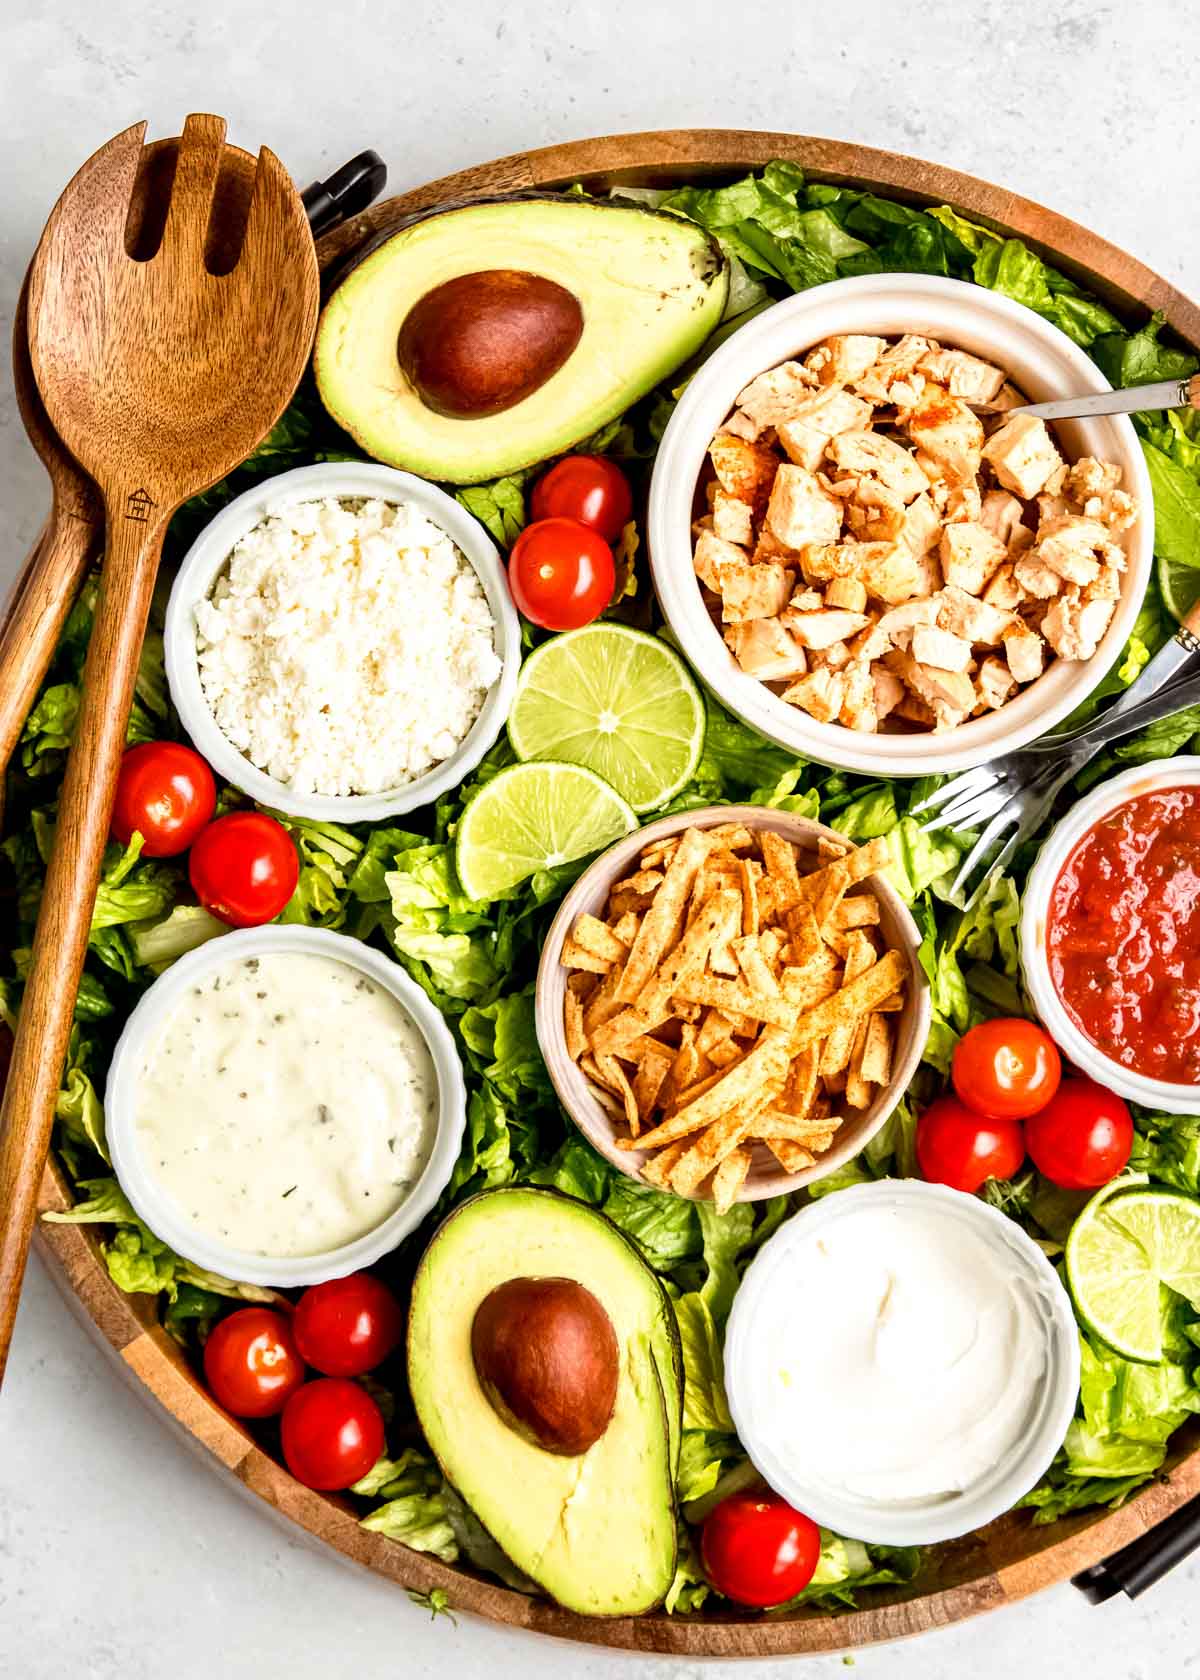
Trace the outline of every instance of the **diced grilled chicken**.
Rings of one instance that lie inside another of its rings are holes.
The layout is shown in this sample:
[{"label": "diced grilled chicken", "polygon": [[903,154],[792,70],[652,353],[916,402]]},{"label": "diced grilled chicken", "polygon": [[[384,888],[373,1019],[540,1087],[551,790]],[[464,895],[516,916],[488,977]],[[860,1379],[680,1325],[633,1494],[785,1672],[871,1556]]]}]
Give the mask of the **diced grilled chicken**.
[{"label": "diced grilled chicken", "polygon": [[701,582],[716,594],[722,593],[724,572],[731,567],[744,566],[748,561],[748,556],[743,548],[719,536],[711,529],[704,528],[699,531],[694,551],[694,569]]},{"label": "diced grilled chicken", "polygon": [[784,463],[778,467],[767,506],[766,525],[773,535],[789,548],[798,550],[809,544],[834,542],[840,534],[842,523],[842,504],[821,485],[814,472],[794,464]]},{"label": "diced grilled chicken", "polygon": [[799,362],[789,361],[765,372],[750,382],[738,396],[736,407],[750,418],[760,431],[790,417],[812,392],[816,383],[813,375]]},{"label": "diced grilled chicken", "polygon": [[966,672],[972,663],[972,643],[948,630],[924,625],[913,628],[910,648],[913,658],[923,665],[933,666],[947,671]]},{"label": "diced grilled chicken", "polygon": [[839,671],[850,663],[852,656],[847,643],[839,640],[832,643],[824,649],[809,651],[809,669],[826,668]]},{"label": "diced grilled chicken", "polygon": [[891,714],[900,703],[906,692],[903,682],[877,658],[870,666],[874,688],[876,716],[880,722]]},{"label": "diced grilled chicken", "polygon": [[937,622],[938,604],[932,597],[920,596],[892,607],[879,618],[879,629],[893,645],[907,648],[914,630],[919,626],[931,627]]},{"label": "diced grilled chicken", "polygon": [[1002,370],[963,351],[939,346],[929,350],[916,364],[917,370],[949,391],[950,395],[969,403],[992,403],[1002,387],[1006,378]]},{"label": "diced grilled chicken", "polygon": [[1027,530],[1023,523],[1023,504],[1014,496],[1005,490],[991,490],[983,497],[979,519],[981,523],[1009,549],[1017,530]]},{"label": "diced grilled chicken", "polygon": [[807,671],[807,655],[777,618],[761,618],[753,621],[732,626],[725,631],[725,639],[739,666],[748,675],[766,682],[791,681]]},{"label": "diced grilled chicken", "polygon": [[844,674],[845,690],[838,720],[845,726],[861,732],[874,732],[878,726],[874,679],[870,665],[861,660],[849,664]]},{"label": "diced grilled chicken", "polygon": [[837,608],[856,613],[864,613],[867,605],[867,592],[865,587],[858,579],[846,578],[835,578],[827,586],[824,597],[824,604],[830,608]]},{"label": "diced grilled chicken", "polygon": [[1030,500],[1044,489],[1048,481],[1063,463],[1043,419],[1025,414],[1016,414],[1007,420],[988,440],[983,449],[983,459],[991,465],[1000,484],[1024,500]]},{"label": "diced grilled chicken", "polygon": [[832,336],[806,355],[805,365],[824,385],[851,384],[862,377],[886,349],[886,340],[880,337],[852,334]]},{"label": "diced grilled chicken", "polygon": [[971,522],[963,522],[946,526],[942,533],[939,551],[942,573],[946,583],[976,595],[981,594],[990,578],[1005,560],[1007,551],[1001,540],[983,525]]},{"label": "diced grilled chicken", "polygon": [[1109,548],[1109,532],[1104,525],[1080,515],[1069,514],[1041,525],[1033,554],[1066,581],[1081,586],[1091,583],[1099,574],[1101,563],[1096,551]]},{"label": "diced grilled chicken", "polygon": [[843,474],[871,475],[907,503],[928,489],[930,483],[907,449],[882,433],[868,430],[848,430],[832,438],[828,447],[828,455]]},{"label": "diced grilled chicken", "polygon": [[931,496],[925,493],[913,500],[905,510],[904,521],[899,540],[916,556],[922,556],[937,546],[941,531],[941,519]]},{"label": "diced grilled chicken", "polygon": [[716,536],[733,543],[749,546],[753,541],[753,510],[750,504],[718,488],[712,500],[713,529]]},{"label": "diced grilled chicken", "polygon": [[1015,627],[1003,638],[1005,655],[1010,673],[1017,682],[1023,684],[1036,680],[1043,673],[1044,645],[1040,636],[1028,627]]},{"label": "diced grilled chicken", "polygon": [[929,387],[908,417],[909,434],[918,450],[938,463],[943,478],[950,484],[971,483],[977,478],[984,441],[983,427],[978,418],[966,404],[935,387]]},{"label": "diced grilled chicken", "polygon": [[770,449],[723,431],[716,434],[709,448],[709,455],[719,484],[727,493],[751,504],[757,511],[766,505],[780,463],[776,454]]},{"label": "diced grilled chicken", "polygon": [[804,647],[815,650],[827,648],[836,642],[845,640],[865,627],[869,621],[864,613],[834,610],[827,610],[809,614],[788,613],[789,628],[796,640]]},{"label": "diced grilled chicken", "polygon": [[976,678],[976,689],[981,709],[996,710],[1003,706],[1016,690],[1016,682],[1005,660],[997,655],[989,655],[983,660]]},{"label": "diced grilled chicken", "polygon": [[784,700],[805,710],[817,721],[828,723],[836,721],[845,699],[845,680],[841,673],[819,668],[793,683],[781,694]]},{"label": "diced grilled chicken", "polygon": [[1069,588],[1051,605],[1042,622],[1042,633],[1055,652],[1065,659],[1082,660],[1091,658],[1096,651],[1115,610],[1115,602],[1105,599],[1084,599],[1077,589]]},{"label": "diced grilled chicken", "polygon": [[937,625],[974,645],[997,646],[1012,622],[1012,612],[980,599],[956,586],[947,585],[937,597]]},{"label": "diced grilled chicken", "polygon": [[959,724],[973,709],[976,699],[974,686],[969,675],[924,665],[903,650],[895,650],[885,657],[885,662],[933,713],[935,732],[942,732]]},{"label": "diced grilled chicken", "polygon": [[1013,575],[1016,582],[1028,595],[1044,601],[1056,596],[1062,588],[1062,577],[1038,556],[1035,549],[1019,557],[1013,566]]},{"label": "diced grilled chicken", "polygon": [[[931,347],[929,341],[916,335],[905,334],[896,343],[885,347],[872,364],[858,376],[856,386],[859,394],[875,404],[883,405],[890,404],[897,384],[902,382],[915,388],[918,382],[913,377],[918,363]],[[924,384],[923,378],[920,382],[922,391]]]},{"label": "diced grilled chicken", "polygon": [[794,573],[778,561],[755,564],[750,562],[723,567],[721,588],[722,620],[726,623],[738,623],[768,617],[778,617],[784,610],[793,589]]}]

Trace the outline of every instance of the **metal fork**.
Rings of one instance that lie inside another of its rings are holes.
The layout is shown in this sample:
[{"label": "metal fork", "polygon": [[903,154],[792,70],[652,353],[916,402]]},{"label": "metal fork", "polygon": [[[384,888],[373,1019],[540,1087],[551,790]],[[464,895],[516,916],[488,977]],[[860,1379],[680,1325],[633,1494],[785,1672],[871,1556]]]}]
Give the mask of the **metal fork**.
[{"label": "metal fork", "polygon": [[[914,815],[935,810],[937,814],[923,826],[927,833],[946,827],[962,832],[984,825],[982,833],[962,863],[948,892],[950,900],[966,910],[977,900],[991,874],[1007,865],[1020,845],[1044,820],[1061,789],[1107,744],[1200,702],[1200,674],[1180,676],[1200,646],[1190,629],[1184,628],[1150,661],[1134,684],[1100,717],[1077,729],[1050,734],[1019,750],[953,778],[912,808]],[[980,875],[969,895],[966,887],[977,870]]]}]

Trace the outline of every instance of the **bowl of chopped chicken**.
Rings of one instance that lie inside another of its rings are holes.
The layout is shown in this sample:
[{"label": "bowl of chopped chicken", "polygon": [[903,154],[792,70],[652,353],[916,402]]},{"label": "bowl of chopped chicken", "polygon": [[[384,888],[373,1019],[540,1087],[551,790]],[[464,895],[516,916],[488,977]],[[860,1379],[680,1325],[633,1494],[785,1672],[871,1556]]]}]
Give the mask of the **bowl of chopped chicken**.
[{"label": "bowl of chopped chicken", "polygon": [[649,537],[654,583],[664,613],[686,656],[716,695],[742,719],[796,753],[856,771],[919,775],[963,769],[1030,740],[1065,718],[1103,678],[1131,633],[1152,566],[1152,494],[1135,432],[1123,415],[1053,423],[1009,410],[1035,402],[1109,389],[1097,366],[1057,328],[1025,307],[979,285],[898,273],[847,279],[803,293],[764,312],[719,348],[686,387],[660,447],[651,488]]}]

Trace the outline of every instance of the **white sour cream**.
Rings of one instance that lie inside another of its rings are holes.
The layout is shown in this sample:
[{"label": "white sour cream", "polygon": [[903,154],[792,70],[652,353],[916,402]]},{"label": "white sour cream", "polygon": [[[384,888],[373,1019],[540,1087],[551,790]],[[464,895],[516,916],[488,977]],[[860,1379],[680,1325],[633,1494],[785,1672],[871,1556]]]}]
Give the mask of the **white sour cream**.
[{"label": "white sour cream", "polygon": [[911,1205],[862,1205],[802,1236],[803,1221],[757,1304],[751,1329],[741,1341],[737,1379],[745,1432],[800,1485],[835,1498],[894,1508],[955,1499],[1005,1463],[1026,1435],[1047,1375],[1047,1347],[1036,1286],[1002,1247],[942,1209]]},{"label": "white sour cream", "polygon": [[134,1125],[145,1168],[172,1197],[182,1218],[196,1231],[243,1250],[276,1259],[326,1253],[367,1234],[397,1210],[416,1184],[433,1144],[438,1098],[435,1070],[422,1034],[400,1002],[380,983],[348,964],[322,956],[289,952],[236,959],[204,973],[184,991],[148,1048],[137,1084]]}]

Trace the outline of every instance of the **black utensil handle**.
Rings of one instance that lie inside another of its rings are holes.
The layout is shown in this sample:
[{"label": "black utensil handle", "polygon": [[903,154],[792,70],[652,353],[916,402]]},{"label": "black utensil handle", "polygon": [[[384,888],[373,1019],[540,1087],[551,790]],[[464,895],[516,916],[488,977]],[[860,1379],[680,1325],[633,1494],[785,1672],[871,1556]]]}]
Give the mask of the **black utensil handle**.
[{"label": "black utensil handle", "polygon": [[1072,1583],[1094,1603],[1101,1603],[1122,1591],[1131,1599],[1140,1596],[1200,1546],[1200,1500],[1198,1496],[1117,1552],[1074,1578]]},{"label": "black utensil handle", "polygon": [[336,171],[327,180],[314,182],[302,192],[302,200],[315,238],[368,207],[385,188],[387,177],[387,167],[375,151],[366,149]]}]

